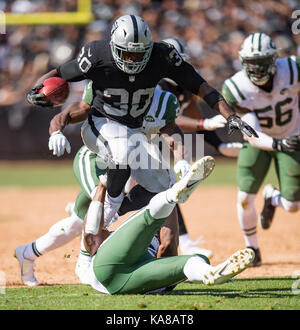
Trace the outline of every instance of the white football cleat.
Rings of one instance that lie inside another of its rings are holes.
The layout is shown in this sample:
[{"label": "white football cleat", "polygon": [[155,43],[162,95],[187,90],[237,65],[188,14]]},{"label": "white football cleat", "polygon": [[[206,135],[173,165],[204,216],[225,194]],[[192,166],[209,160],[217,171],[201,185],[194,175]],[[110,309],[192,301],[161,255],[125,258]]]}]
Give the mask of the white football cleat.
[{"label": "white football cleat", "polygon": [[214,168],[215,162],[214,158],[210,156],[206,156],[192,164],[189,170],[186,175],[173,185],[167,192],[167,197],[169,201],[177,203],[183,203],[187,201],[189,197],[192,193],[199,185],[203,181],[210,175]]},{"label": "white football cleat", "polygon": [[224,262],[220,264],[209,269],[204,276],[203,283],[207,285],[219,284],[223,284],[229,280],[233,277],[240,273],[250,266],[254,259],[255,255],[254,250],[247,248],[246,249],[240,250],[236,252]]},{"label": "white football cleat", "polygon": [[91,266],[91,262],[92,258],[90,256],[86,255],[79,254],[78,258],[76,263],[75,272],[79,279],[82,284],[89,284],[89,276],[88,278],[89,267]]},{"label": "white football cleat", "polygon": [[21,279],[24,284],[31,287],[38,286],[39,282],[37,280],[34,275],[34,269],[35,265],[33,261],[28,259],[24,259],[24,252],[27,246],[28,245],[22,245],[24,246],[19,246],[15,248],[14,256],[18,261],[20,266],[21,272]]}]

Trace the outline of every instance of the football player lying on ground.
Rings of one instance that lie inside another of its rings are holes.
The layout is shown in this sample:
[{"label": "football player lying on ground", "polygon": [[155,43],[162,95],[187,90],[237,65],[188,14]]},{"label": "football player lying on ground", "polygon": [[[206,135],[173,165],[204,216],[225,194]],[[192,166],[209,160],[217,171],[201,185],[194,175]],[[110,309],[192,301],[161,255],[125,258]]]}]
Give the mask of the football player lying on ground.
[{"label": "football player lying on ground", "polygon": [[[184,61],[174,47],[166,43],[158,42],[153,42],[151,32],[146,22],[140,17],[136,15],[124,15],[116,20],[112,26],[110,40],[97,40],[89,43],[83,47],[77,59],[68,62],[42,76],[37,82],[35,87],[27,94],[27,100],[34,105],[51,106],[51,102],[45,101],[39,91],[44,80],[48,78],[58,76],[70,82],[79,81],[89,79],[93,81],[93,93],[94,97],[90,114],[88,119],[82,127],[82,137],[84,142],[90,150],[101,155],[98,148],[99,140],[104,141],[110,151],[110,156],[115,166],[108,169],[108,178],[106,199],[109,206],[106,211],[108,217],[113,217],[118,210],[124,197],[122,191],[131,174],[132,164],[127,160],[135,147],[127,143],[129,138],[135,135],[150,107],[155,88],[160,80],[165,77],[169,77],[194,94],[202,97],[209,106],[217,111],[227,119],[230,132],[240,130],[250,136],[257,136],[254,130],[240,119],[228,105],[220,93],[210,86],[194,69],[190,64]],[[149,191],[156,193],[168,189],[170,182],[167,170],[155,170],[151,168],[143,175],[152,177],[159,173],[162,183],[155,180],[148,180]]]},{"label": "football player lying on ground", "polygon": [[139,294],[154,292],[177,284],[185,280],[194,281],[200,281],[208,285],[224,283],[247,268],[254,259],[254,251],[250,249],[239,250],[224,262],[216,266],[211,266],[205,256],[199,255],[186,255],[161,258],[157,258],[146,251],[154,235],[171,213],[177,203],[184,203],[198,186],[212,171],[214,167],[214,158],[207,156],[195,162],[191,167],[187,174],[170,188],[158,194],[152,198],[147,206],[130,216],[115,232],[111,233],[103,228],[103,205],[105,193],[105,187],[100,183],[88,210],[84,227],[84,242],[87,250],[93,258],[92,263],[87,274],[87,281],[94,289],[107,294]]}]

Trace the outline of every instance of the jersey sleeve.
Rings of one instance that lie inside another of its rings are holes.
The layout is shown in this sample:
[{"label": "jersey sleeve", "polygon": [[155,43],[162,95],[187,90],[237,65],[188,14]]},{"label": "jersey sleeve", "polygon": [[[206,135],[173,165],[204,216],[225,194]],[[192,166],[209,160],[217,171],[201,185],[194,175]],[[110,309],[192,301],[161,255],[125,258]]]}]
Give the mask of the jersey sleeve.
[{"label": "jersey sleeve", "polygon": [[57,68],[60,77],[66,80],[71,82],[80,81],[88,78],[89,79],[92,72],[99,62],[99,55],[97,50],[100,46],[96,41],[92,41],[83,46],[77,58],[64,64]]},{"label": "jersey sleeve", "polygon": [[180,106],[179,102],[177,98],[174,94],[170,93],[170,95],[168,99],[165,112],[163,118],[164,119],[166,124],[172,123],[175,122],[175,121],[178,116],[180,112]]},{"label": "jersey sleeve", "polygon": [[222,86],[222,94],[225,100],[229,106],[234,107],[238,105],[238,102],[227,83],[226,82],[228,81],[225,81]]},{"label": "jersey sleeve", "polygon": [[163,61],[166,68],[166,77],[163,78],[169,78],[173,80],[181,87],[197,95],[201,84],[205,82],[205,80],[201,76],[194,68],[192,65],[185,61],[183,59],[174,46],[169,44],[161,43],[160,47],[163,58]]},{"label": "jersey sleeve", "polygon": [[83,101],[88,104],[91,105],[93,98],[93,92],[92,85],[92,81],[91,81],[85,85],[85,87],[82,98]]},{"label": "jersey sleeve", "polygon": [[290,76],[290,84],[296,86],[300,86],[300,57],[295,56],[291,56],[289,57],[288,58],[288,64]]}]

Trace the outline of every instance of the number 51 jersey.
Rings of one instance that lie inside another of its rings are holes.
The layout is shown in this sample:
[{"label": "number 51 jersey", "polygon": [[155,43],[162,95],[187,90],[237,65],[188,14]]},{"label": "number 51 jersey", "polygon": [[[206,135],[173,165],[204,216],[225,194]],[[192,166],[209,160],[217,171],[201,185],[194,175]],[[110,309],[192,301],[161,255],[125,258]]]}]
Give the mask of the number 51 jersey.
[{"label": "number 51 jersey", "polygon": [[238,72],[224,82],[222,90],[223,95],[229,105],[233,106],[239,106],[254,111],[259,121],[262,131],[272,137],[277,138],[287,137],[291,135],[295,135],[300,133],[299,93],[300,89],[300,58],[292,56],[290,57],[280,58],[276,60],[276,73],[273,82],[273,87],[271,92],[267,92],[253,84],[243,70]]},{"label": "number 51 jersey", "polygon": [[150,58],[146,66],[140,73],[133,75],[128,74],[120,70],[115,64],[108,40],[97,40],[89,43],[83,47],[77,59],[64,64],[57,69],[59,76],[68,81],[78,81],[86,79],[92,80],[93,84],[93,101],[91,106],[91,110],[94,115],[106,117],[121,123],[131,128],[137,128],[142,126],[144,117],[149,109],[152,101],[155,87],[162,78],[168,77],[173,80],[179,85],[197,95],[200,86],[205,80],[199,75],[189,63],[185,62],[173,46],[162,42],[158,43],[154,43]]}]

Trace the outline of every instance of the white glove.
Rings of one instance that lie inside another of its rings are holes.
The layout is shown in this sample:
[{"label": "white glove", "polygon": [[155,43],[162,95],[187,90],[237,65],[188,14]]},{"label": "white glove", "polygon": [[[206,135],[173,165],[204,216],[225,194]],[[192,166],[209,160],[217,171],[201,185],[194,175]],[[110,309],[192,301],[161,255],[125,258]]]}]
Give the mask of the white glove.
[{"label": "white glove", "polygon": [[225,127],[227,120],[221,115],[217,115],[211,118],[208,118],[204,119],[203,124],[203,128],[206,130],[216,130],[214,129]]},{"label": "white glove", "polygon": [[49,139],[48,146],[49,150],[53,150],[53,155],[55,155],[58,157],[62,156],[63,155],[65,150],[69,153],[71,152],[71,146],[69,142],[66,137],[65,137],[61,131],[56,131],[54,132],[53,132]]},{"label": "white glove", "polygon": [[180,175],[181,178],[185,176],[189,170],[191,166],[186,160],[182,159],[181,158],[174,166],[174,171],[175,173]]}]

